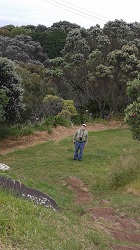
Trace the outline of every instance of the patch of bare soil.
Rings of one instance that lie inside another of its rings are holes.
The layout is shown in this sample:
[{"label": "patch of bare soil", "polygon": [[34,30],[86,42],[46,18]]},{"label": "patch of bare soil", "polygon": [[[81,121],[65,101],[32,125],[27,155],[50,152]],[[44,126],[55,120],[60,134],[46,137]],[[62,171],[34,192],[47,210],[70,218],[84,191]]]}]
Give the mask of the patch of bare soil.
[{"label": "patch of bare soil", "polygon": [[89,208],[90,201],[94,198],[91,194],[88,189],[88,186],[86,185],[80,180],[75,177],[68,178],[70,179],[65,180],[65,185],[66,185],[71,189],[74,191],[75,197],[75,203],[81,204],[88,205],[87,208],[86,212],[90,214],[92,220],[96,221],[100,221],[100,225],[102,222],[102,226],[110,235],[118,244],[112,244],[111,247],[112,249],[123,250],[140,250],[140,223],[134,219],[127,218],[124,214],[122,215],[118,215],[118,213],[112,208],[106,205],[108,204],[109,206],[109,201],[105,200],[102,201],[100,207],[93,207]]},{"label": "patch of bare soil", "polygon": [[[20,149],[24,149],[24,148],[33,146],[37,144],[47,142],[45,141],[53,140],[57,141],[62,139],[66,137],[67,136],[74,135],[75,131],[79,128],[78,126],[74,126],[70,128],[67,128],[62,126],[58,126],[52,130],[52,133],[48,133],[47,131],[36,132],[32,135],[24,136],[16,138],[17,137],[12,138],[2,139],[0,141],[0,154],[4,154],[15,151],[15,150]],[[89,131],[93,131],[110,129],[123,128],[127,125],[120,121],[108,121],[108,123],[106,124],[90,124],[87,126],[87,130]]]}]

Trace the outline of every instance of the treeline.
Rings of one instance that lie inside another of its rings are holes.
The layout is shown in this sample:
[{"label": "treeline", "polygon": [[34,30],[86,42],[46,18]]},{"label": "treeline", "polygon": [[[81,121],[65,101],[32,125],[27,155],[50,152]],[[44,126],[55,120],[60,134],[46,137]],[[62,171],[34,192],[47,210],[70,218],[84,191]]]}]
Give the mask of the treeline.
[{"label": "treeline", "polygon": [[[61,114],[62,115],[76,115],[75,106],[79,114],[87,110],[93,117],[106,116],[110,116],[114,114],[123,114],[124,110],[132,100],[126,93],[127,84],[140,77],[140,23],[127,23],[122,20],[115,20],[106,23],[103,28],[98,25],[85,29],[76,24],[65,22],[67,21],[55,23],[49,28],[43,25],[36,26],[32,25],[17,27],[9,25],[0,28],[0,121],[12,123],[19,121],[29,121],[37,118],[41,119],[53,115]],[[66,100],[72,100],[71,104],[66,104]]]}]

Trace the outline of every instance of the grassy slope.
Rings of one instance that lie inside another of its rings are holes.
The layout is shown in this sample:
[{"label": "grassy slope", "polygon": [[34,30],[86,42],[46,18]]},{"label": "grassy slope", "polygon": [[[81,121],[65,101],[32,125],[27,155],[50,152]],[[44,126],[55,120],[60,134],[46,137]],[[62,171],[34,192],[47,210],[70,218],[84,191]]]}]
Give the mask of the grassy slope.
[{"label": "grassy slope", "polygon": [[[112,130],[93,132],[89,132],[89,142],[84,152],[83,162],[73,161],[73,155],[74,149],[71,136],[57,143],[50,141],[24,150],[20,150],[0,157],[0,162],[10,166],[10,171],[6,172],[5,175],[11,178],[17,179],[29,187],[37,189],[51,196],[63,210],[62,214],[52,212],[20,199],[16,199],[4,192],[0,192],[0,233],[3,244],[3,249],[31,249],[46,250],[60,249],[67,250],[71,249],[75,250],[88,249],[109,249],[109,236],[101,227],[91,220],[87,213],[80,217],[81,211],[85,211],[87,205],[79,205],[74,203],[74,194],[68,187],[64,185],[64,181],[70,177],[74,176],[82,180],[88,187],[93,196],[90,206],[98,206],[101,200],[106,199],[110,200],[109,206],[116,208],[118,212],[124,212],[131,217],[137,217],[140,211],[140,200],[133,193],[129,193],[122,188],[114,190],[110,189],[117,183],[113,179],[115,171],[120,167],[136,164],[140,161],[140,153],[139,142],[132,140],[131,132],[127,129],[119,129],[117,130]],[[140,192],[139,179],[139,171],[137,174],[138,180],[132,182],[131,178],[127,180],[128,186]],[[0,174],[5,174],[1,170]],[[112,186],[109,185],[112,181]]]}]

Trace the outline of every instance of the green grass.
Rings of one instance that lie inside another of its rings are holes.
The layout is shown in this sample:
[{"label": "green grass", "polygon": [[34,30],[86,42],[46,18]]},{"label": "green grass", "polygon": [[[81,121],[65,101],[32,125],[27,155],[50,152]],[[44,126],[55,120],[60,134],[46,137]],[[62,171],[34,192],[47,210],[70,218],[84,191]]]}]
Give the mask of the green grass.
[{"label": "green grass", "polygon": [[10,170],[4,172],[0,170],[0,174],[20,181],[29,187],[37,189],[51,196],[62,209],[62,213],[53,212],[24,200],[16,198],[4,192],[0,192],[0,239],[3,245],[4,250],[11,249],[56,250],[60,249],[67,250],[71,249],[76,250],[109,249],[109,243],[110,237],[106,231],[99,225],[93,221],[91,219],[86,211],[87,205],[79,205],[74,203],[74,192],[65,185],[64,181],[73,176],[83,181],[88,187],[93,196],[90,207],[96,206],[100,206],[100,202],[105,199],[110,201],[108,205],[116,209],[118,213],[124,212],[130,217],[137,217],[140,210],[140,199],[133,193],[126,192],[126,187],[133,185],[133,189],[136,189],[134,183],[140,181],[140,149],[139,142],[132,139],[132,135],[130,129],[117,129],[115,130],[110,130],[93,132],[89,132],[89,140],[88,144],[85,148],[82,161],[73,161],[74,147],[72,141],[72,136],[66,138],[59,142],[50,141],[45,143],[4,155],[0,155],[0,162],[10,166]]},{"label": "green grass", "polygon": [[[5,249],[40,249],[87,249],[103,249],[101,248],[107,249],[108,242],[106,238],[104,233],[100,230],[89,220],[88,216],[76,219],[74,217],[70,218],[67,217],[63,214],[56,213],[48,210],[27,202],[20,199],[16,199],[4,193],[3,192],[3,196],[1,211],[1,239],[5,245]],[[99,248],[95,247],[99,245]]]}]

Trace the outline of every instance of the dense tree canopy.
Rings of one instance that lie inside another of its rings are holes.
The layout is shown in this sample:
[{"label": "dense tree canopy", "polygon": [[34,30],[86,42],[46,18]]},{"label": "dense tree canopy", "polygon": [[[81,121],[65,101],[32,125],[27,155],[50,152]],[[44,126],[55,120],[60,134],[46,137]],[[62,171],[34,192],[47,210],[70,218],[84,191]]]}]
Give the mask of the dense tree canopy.
[{"label": "dense tree canopy", "polygon": [[37,31],[32,33],[31,35],[35,41],[41,42],[40,43],[45,53],[46,52],[48,54],[49,58],[53,58],[58,57],[61,55],[61,51],[63,48],[65,44],[66,38],[66,33],[60,30],[50,30],[46,32]]},{"label": "dense tree canopy", "polygon": [[[108,115],[122,113],[130,102],[130,98],[126,93],[127,83],[137,79],[140,71],[140,23],[127,23],[121,19],[107,22],[102,29],[98,24],[87,29],[83,28],[76,24],[72,24],[66,21],[55,23],[50,27],[43,25],[36,26],[32,25],[17,27],[10,25],[5,26],[0,28],[0,57],[6,57],[19,64],[21,68],[18,73],[22,79],[22,85],[24,89],[24,101],[27,107],[29,117],[38,110],[44,107],[43,98],[47,95],[53,95],[66,100],[72,99],[79,112],[82,112],[87,109],[96,116]],[[1,96],[4,100],[4,94],[2,91]],[[24,66],[20,64],[24,62]]]},{"label": "dense tree canopy", "polygon": [[17,35],[13,38],[0,36],[0,56],[2,57],[6,57],[14,61],[18,61],[26,63],[32,63],[40,65],[44,63],[48,58],[47,54],[43,52],[43,50],[39,42],[36,42],[29,36],[21,34],[22,35]]}]

